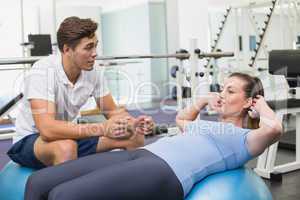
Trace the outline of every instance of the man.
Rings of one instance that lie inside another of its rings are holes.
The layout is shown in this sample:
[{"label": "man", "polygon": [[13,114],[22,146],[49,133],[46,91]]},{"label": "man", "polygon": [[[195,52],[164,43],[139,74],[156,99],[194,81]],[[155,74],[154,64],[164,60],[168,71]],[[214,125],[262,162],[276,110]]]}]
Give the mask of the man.
[{"label": "man", "polygon": [[[152,130],[153,123],[152,119],[144,116],[135,119],[128,114],[124,109],[118,109],[113,100],[111,95],[108,90],[103,72],[94,67],[97,54],[96,50],[98,42],[95,32],[98,24],[89,19],[81,19],[77,17],[69,17],[62,22],[57,33],[57,39],[58,45],[61,55],[47,57],[36,62],[31,71],[25,80],[25,84],[24,99],[22,109],[16,120],[16,135],[14,138],[14,144],[8,152],[8,154],[12,160],[24,166],[35,168],[42,168],[46,166],[56,165],[67,161],[98,152],[106,151],[117,148],[129,149],[138,147],[144,144],[144,134]],[[95,124],[76,124],[71,122],[77,115],[81,106],[85,103],[90,96],[94,97],[99,107],[108,119],[106,122]],[[130,128],[126,127],[129,122]]]}]

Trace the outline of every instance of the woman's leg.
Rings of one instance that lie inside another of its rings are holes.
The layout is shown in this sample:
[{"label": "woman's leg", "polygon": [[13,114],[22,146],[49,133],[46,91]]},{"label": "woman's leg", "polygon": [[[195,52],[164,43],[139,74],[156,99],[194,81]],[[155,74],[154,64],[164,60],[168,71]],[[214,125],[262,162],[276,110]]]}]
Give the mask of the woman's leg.
[{"label": "woman's leg", "polygon": [[25,192],[25,200],[36,200],[47,199],[48,193],[51,189],[58,185],[62,183],[78,177],[89,173],[96,170],[117,164],[121,163],[130,159],[128,151],[115,151],[113,152],[109,152],[96,154],[88,156],[56,166],[50,167],[37,171],[30,176],[27,182]]},{"label": "woman's leg", "polygon": [[130,200],[134,199],[153,200],[180,200],[184,198],[182,186],[170,167],[161,159],[149,152],[145,150],[141,154],[137,156],[132,160],[98,170],[61,184],[54,188],[49,194],[49,200],[63,200],[67,199],[78,200],[86,199],[91,200],[97,200],[101,199],[110,200]]}]

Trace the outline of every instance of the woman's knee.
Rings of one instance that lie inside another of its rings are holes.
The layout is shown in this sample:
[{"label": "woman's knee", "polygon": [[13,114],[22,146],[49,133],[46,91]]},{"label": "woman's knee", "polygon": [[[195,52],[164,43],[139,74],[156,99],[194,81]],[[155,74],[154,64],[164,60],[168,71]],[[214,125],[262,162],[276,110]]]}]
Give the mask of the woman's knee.
[{"label": "woman's knee", "polygon": [[45,190],[49,189],[45,187],[44,188],[45,180],[42,175],[41,177],[39,174],[39,171],[36,172],[34,172],[31,176],[30,175],[26,183],[25,190],[25,194],[24,199],[27,200],[39,200],[43,198],[41,197],[45,194]]},{"label": "woman's knee", "polygon": [[81,196],[77,194],[77,191],[70,188],[71,185],[66,184],[68,183],[64,183],[54,188],[49,192],[48,196],[48,200],[81,200],[82,198],[83,197],[79,197]]},{"label": "woman's knee", "polygon": [[52,189],[49,194],[48,196],[48,200],[53,200],[62,199],[66,199],[66,197],[64,197],[64,194],[66,194],[62,191],[61,190],[59,187],[55,187],[57,188]]}]

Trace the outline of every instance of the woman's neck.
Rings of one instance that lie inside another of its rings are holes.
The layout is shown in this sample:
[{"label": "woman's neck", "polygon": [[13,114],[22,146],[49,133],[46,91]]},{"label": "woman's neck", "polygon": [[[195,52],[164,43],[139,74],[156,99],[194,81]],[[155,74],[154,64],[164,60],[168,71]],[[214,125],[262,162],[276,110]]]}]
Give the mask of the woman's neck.
[{"label": "woman's neck", "polygon": [[231,123],[238,127],[243,127],[243,123],[244,121],[242,117],[240,116],[220,116],[220,121],[228,123]]}]

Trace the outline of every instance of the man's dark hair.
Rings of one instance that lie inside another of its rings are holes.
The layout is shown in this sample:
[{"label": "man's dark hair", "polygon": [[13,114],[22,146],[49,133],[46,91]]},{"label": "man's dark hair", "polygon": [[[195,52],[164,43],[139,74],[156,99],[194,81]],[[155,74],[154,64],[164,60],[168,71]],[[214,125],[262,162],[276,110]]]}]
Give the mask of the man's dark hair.
[{"label": "man's dark hair", "polygon": [[73,16],[74,17],[69,17],[67,18],[61,23],[59,28],[57,32],[57,40],[58,46],[60,51],[63,52],[63,48],[65,44],[73,49],[77,46],[82,38],[86,37],[90,38],[94,37],[95,33],[96,29],[97,31],[98,24],[89,18],[85,19],[83,19]]}]

